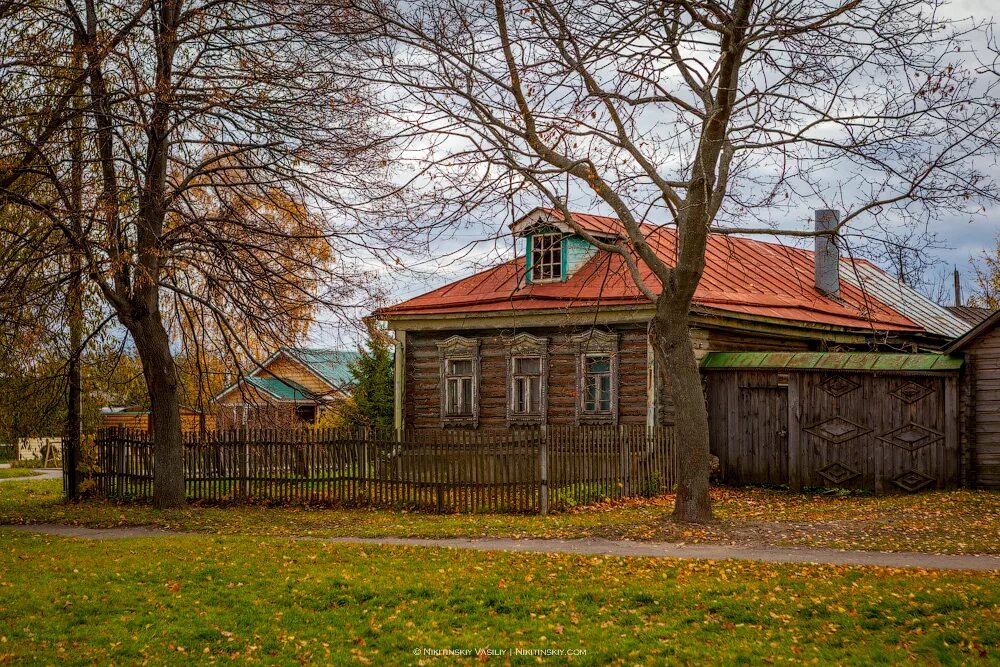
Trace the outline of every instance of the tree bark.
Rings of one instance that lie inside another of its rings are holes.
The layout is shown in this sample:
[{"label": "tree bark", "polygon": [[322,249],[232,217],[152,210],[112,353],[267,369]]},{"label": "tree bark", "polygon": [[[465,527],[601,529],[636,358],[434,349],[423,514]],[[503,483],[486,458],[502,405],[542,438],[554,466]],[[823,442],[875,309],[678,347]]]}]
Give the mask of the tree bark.
[{"label": "tree bark", "polygon": [[[710,458],[707,409],[701,382],[701,378],[690,335],[688,309],[683,309],[661,302],[657,306],[653,321],[654,345],[654,361],[656,368],[656,389],[660,396],[668,384],[673,407],[674,446],[678,464],[678,478],[676,482],[676,495],[673,517],[676,521],[704,523],[713,520],[709,492]],[[659,423],[666,421],[662,408],[657,416]]]},{"label": "tree bark", "polygon": [[185,503],[185,483],[183,471],[183,449],[177,372],[167,333],[157,308],[125,323],[131,334],[141,360],[151,408],[150,424],[154,451],[153,490],[153,501],[155,507],[166,509],[183,507]]}]

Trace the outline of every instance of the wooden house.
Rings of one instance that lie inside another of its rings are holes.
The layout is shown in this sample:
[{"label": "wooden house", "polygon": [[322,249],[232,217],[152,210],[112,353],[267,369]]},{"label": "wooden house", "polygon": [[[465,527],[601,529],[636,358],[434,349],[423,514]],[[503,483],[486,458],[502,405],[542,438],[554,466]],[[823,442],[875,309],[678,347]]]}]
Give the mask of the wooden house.
[{"label": "wooden house", "polygon": [[357,352],[331,349],[282,347],[257,365],[255,369],[226,388],[213,399],[219,428],[225,429],[247,427],[262,428],[295,426],[316,424],[323,410],[330,409],[349,395],[353,382],[349,367],[357,358]]},{"label": "wooden house", "polygon": [[982,320],[972,329],[949,346],[948,352],[963,355],[965,359],[964,380],[964,394],[962,404],[962,427],[964,446],[969,453],[969,465],[968,482],[973,485],[990,488],[1000,488],[1000,309]]},{"label": "wooden house", "polygon": [[[636,287],[620,256],[591,246],[555,211],[537,208],[511,225],[519,247],[516,259],[377,312],[396,338],[396,425],[408,428],[502,428],[520,425],[604,425],[656,423],[660,414],[669,422],[672,410],[668,396],[657,396],[652,381],[652,351],[647,330],[654,306]],[[788,352],[937,350],[967,330],[968,325],[943,307],[934,304],[867,261],[840,257],[836,239],[819,235],[814,251],[743,238],[715,235],[709,239],[706,270],[691,307],[692,339],[699,356],[726,351],[775,351]],[[574,213],[574,222],[600,241],[615,242],[624,235],[618,219]],[[674,229],[648,225],[643,229],[651,246],[666,263],[671,264],[676,240]],[[834,211],[817,211],[817,228],[826,229],[837,219]],[[646,284],[656,292],[657,283],[649,270],[639,263]]]},{"label": "wooden house", "polygon": [[[115,406],[103,407],[100,412],[101,428],[106,429],[119,427],[133,430],[150,431],[150,419],[151,413],[149,409],[140,405],[130,405],[128,406]],[[215,429],[215,417],[209,413],[204,415],[196,409],[186,406],[181,406],[181,425],[183,433],[196,433],[203,429],[207,431]]]}]

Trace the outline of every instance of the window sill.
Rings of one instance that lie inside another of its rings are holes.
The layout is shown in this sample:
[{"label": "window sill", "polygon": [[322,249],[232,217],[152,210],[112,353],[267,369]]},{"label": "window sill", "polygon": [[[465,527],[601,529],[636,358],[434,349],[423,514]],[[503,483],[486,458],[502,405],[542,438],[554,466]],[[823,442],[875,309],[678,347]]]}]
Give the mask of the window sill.
[{"label": "window sill", "polygon": [[473,416],[453,416],[451,417],[443,417],[441,421],[442,428],[453,427],[470,427],[477,428],[477,419]]},{"label": "window sill", "polygon": [[598,414],[588,413],[579,415],[577,421],[579,425],[613,425],[617,422],[613,414]]}]

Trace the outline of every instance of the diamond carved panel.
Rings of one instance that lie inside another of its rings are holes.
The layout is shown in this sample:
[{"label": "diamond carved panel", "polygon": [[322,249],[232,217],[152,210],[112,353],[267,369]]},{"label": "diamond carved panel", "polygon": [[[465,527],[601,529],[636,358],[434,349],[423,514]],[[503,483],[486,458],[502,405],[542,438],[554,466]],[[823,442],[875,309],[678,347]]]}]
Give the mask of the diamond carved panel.
[{"label": "diamond carved panel", "polygon": [[935,479],[916,470],[908,470],[892,480],[893,484],[902,489],[909,492],[913,492],[921,489],[930,484],[934,483]]},{"label": "diamond carved panel", "polygon": [[905,425],[884,433],[877,436],[880,440],[909,451],[913,451],[942,440],[945,435],[932,429],[911,422]]},{"label": "diamond carved panel", "polygon": [[828,441],[835,443],[841,443],[860,436],[870,432],[872,429],[842,417],[837,416],[807,427],[804,430],[809,433]]},{"label": "diamond carved panel", "polygon": [[894,390],[891,395],[907,403],[911,404],[935,392],[924,385],[912,381],[908,381],[901,385]]},{"label": "diamond carved panel", "polygon": [[835,462],[817,470],[817,473],[822,477],[833,484],[838,485],[843,483],[860,475],[859,472],[839,462]]},{"label": "diamond carved panel", "polygon": [[847,377],[836,375],[831,375],[818,384],[818,387],[825,392],[835,397],[839,397],[848,393],[860,386],[860,383]]}]

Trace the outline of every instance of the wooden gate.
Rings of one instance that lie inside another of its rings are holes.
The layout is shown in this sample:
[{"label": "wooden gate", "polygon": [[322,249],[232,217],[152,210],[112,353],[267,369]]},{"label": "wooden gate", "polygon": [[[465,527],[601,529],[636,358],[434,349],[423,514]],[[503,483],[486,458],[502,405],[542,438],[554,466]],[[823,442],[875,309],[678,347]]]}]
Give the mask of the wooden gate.
[{"label": "wooden gate", "polygon": [[734,463],[742,483],[775,485],[788,483],[788,393],[786,387],[752,386],[739,387],[739,425],[743,446],[738,449],[739,459]]},{"label": "wooden gate", "polygon": [[[943,355],[886,355],[855,353],[715,353],[715,366],[704,364],[712,453],[719,457],[722,479],[728,483],[786,485],[793,489],[808,487],[837,487],[882,492],[954,487],[960,483],[962,455],[959,430],[958,369],[961,363]],[[795,362],[813,364],[808,367],[795,367]]]}]

